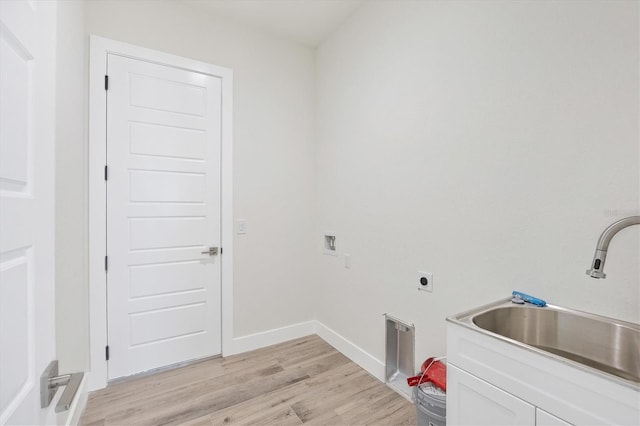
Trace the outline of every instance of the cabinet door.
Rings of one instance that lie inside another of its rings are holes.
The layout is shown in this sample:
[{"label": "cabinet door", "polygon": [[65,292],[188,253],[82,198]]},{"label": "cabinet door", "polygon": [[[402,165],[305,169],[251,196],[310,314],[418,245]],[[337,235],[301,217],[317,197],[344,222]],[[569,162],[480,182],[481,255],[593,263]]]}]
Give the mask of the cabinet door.
[{"label": "cabinet door", "polygon": [[552,415],[536,407],[536,426],[571,426],[571,424]]},{"label": "cabinet door", "polygon": [[451,425],[535,425],[536,417],[536,408],[532,405],[448,363],[447,370],[447,422]]}]

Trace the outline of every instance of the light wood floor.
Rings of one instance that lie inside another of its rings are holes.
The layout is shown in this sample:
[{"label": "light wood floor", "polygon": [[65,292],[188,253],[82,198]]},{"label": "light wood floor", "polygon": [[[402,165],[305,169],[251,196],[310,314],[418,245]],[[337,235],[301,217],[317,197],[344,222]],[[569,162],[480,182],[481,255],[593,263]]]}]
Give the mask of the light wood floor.
[{"label": "light wood floor", "polygon": [[82,425],[178,424],[199,425],[298,425],[303,424],[326,425],[395,425],[416,424],[415,407],[315,335],[251,352],[230,357],[207,360],[184,367],[110,385],[105,389],[92,393],[81,421]]}]

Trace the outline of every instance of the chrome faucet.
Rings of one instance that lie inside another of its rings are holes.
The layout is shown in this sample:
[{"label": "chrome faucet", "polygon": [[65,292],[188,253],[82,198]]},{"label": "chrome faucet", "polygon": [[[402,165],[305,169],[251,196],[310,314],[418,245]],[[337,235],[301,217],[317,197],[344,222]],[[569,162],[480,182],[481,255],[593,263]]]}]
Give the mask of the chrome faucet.
[{"label": "chrome faucet", "polygon": [[640,224],[640,216],[631,216],[615,222],[605,229],[598,240],[594,258],[592,262],[592,267],[586,271],[586,274],[591,276],[593,278],[606,278],[606,274],[602,271],[604,267],[606,257],[609,244],[613,237],[621,230],[627,227]]}]

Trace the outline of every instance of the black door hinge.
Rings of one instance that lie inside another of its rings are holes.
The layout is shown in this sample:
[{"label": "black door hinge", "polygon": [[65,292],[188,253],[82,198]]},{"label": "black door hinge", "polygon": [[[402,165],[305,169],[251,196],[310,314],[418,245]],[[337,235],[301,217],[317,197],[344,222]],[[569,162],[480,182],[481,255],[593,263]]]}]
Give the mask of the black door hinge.
[{"label": "black door hinge", "polygon": [[109,350],[109,346],[107,346],[109,345],[105,346],[105,355],[106,361],[108,361],[110,357]]},{"label": "black door hinge", "polygon": [[105,260],[104,258],[105,264],[105,271],[108,271],[108,256],[105,256]]},{"label": "black door hinge", "polygon": [[104,170],[104,180],[107,181],[108,179],[108,165],[105,165]]},{"label": "black door hinge", "polygon": [[105,91],[109,90],[108,89],[109,83],[108,85],[109,80],[108,75],[105,75],[105,83],[104,88],[105,86]]}]

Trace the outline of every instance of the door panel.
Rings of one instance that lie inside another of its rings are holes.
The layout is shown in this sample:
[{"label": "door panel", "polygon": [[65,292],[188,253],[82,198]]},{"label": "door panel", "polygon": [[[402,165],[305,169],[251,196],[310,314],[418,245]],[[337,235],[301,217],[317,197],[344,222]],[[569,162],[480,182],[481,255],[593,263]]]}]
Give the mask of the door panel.
[{"label": "door panel", "polygon": [[140,123],[131,122],[130,125],[130,148],[132,154],[172,157],[186,159],[204,160],[206,151],[206,133],[201,130],[180,128],[156,124]]},{"label": "door panel", "polygon": [[130,183],[130,201],[135,202],[149,202],[153,203],[172,202],[182,202],[205,203],[205,197],[206,175],[190,173],[149,171],[135,170],[137,171],[130,171],[129,177]]},{"label": "door panel", "polygon": [[450,424],[459,425],[535,425],[535,407],[528,403],[458,368],[451,364],[447,364],[447,373],[447,419]]},{"label": "door panel", "polygon": [[0,331],[2,338],[2,382],[0,396],[0,404],[3,414],[13,401],[20,399],[20,395],[26,387],[32,386],[29,382],[32,367],[29,362],[30,353],[30,338],[33,334],[29,313],[33,300],[30,287],[31,283],[28,272],[29,266],[32,262],[28,257],[26,250],[19,250],[14,253],[15,257],[9,260],[7,254],[0,265]]},{"label": "door panel", "polygon": [[131,298],[162,295],[192,290],[205,290],[205,274],[200,261],[189,261],[187,262],[178,262],[155,264],[150,264],[130,267],[129,271],[131,288],[130,293]]},{"label": "door panel", "polygon": [[33,57],[16,39],[3,32],[0,41],[0,74],[3,78],[2,93],[0,100],[3,118],[12,118],[3,121],[0,130],[0,184],[2,189],[25,192],[28,181],[28,160],[29,135],[28,122],[30,114],[30,87],[32,86],[30,69]]},{"label": "door panel", "polygon": [[194,247],[205,249],[206,236],[203,232],[206,227],[206,217],[173,217],[167,218],[163,217],[147,218],[129,218],[129,237],[130,243],[129,247],[131,251],[139,250],[162,249],[178,249]]},{"label": "door panel", "polygon": [[107,247],[109,266],[107,275],[109,362],[109,380],[188,360],[219,354],[221,349],[220,262],[218,257],[202,253],[210,246],[220,246],[220,147],[221,81],[217,77],[109,54],[108,59],[109,89],[107,93],[107,160],[109,167],[107,186]]},{"label": "door panel", "polygon": [[207,91],[206,87],[194,84],[189,84],[179,77],[180,81],[171,81],[170,78],[161,77],[157,78],[148,74],[141,75],[130,73],[130,84],[131,90],[130,95],[131,105],[146,108],[176,113],[193,115],[201,117],[205,117]]},{"label": "door panel", "polygon": [[[204,303],[196,303],[191,305],[174,307],[175,306],[138,313],[130,315],[131,321],[131,342],[133,346],[151,342],[156,342],[182,336],[186,336],[197,333],[205,333],[204,326],[206,317],[205,312],[206,307]],[[166,325],[161,328],[156,325],[163,324]]]},{"label": "door panel", "polygon": [[54,242],[53,167],[54,137],[54,79],[49,70],[55,69],[55,37],[56,3],[1,0],[0,5],[0,424],[37,424],[54,421],[53,409],[40,409],[38,377],[55,355],[54,276],[53,256]]}]

